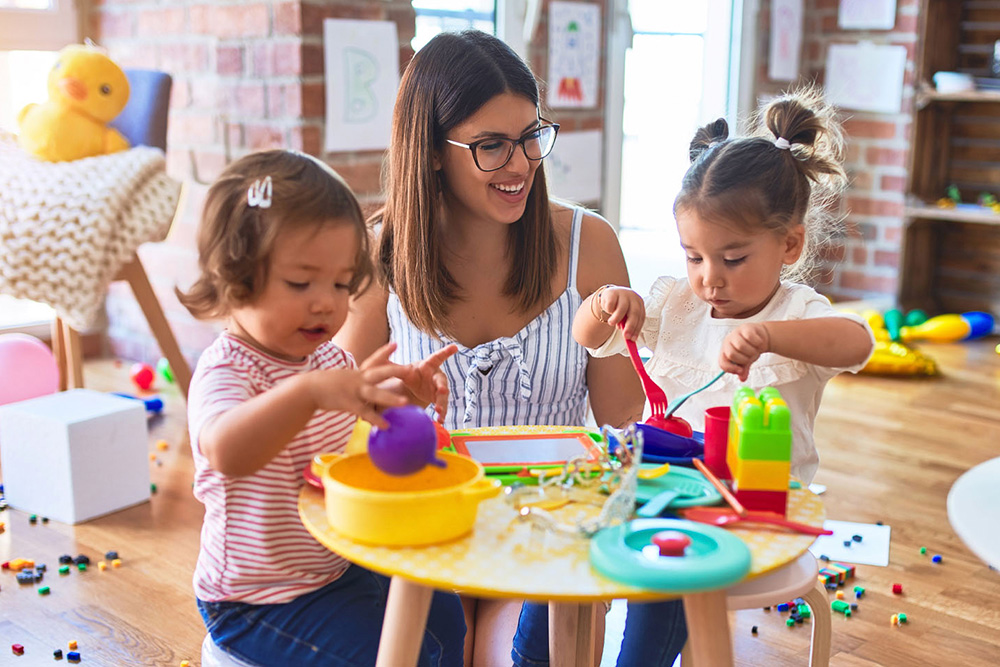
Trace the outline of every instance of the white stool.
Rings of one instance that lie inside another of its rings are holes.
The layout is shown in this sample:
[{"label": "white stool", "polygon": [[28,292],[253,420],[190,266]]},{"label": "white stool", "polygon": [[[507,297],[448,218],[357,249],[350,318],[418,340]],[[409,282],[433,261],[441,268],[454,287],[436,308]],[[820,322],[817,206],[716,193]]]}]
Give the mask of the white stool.
[{"label": "white stool", "polygon": [[206,634],[202,644],[201,659],[201,667],[255,667],[230,655],[225,651],[214,643],[210,634]]},{"label": "white stool", "polygon": [[[734,610],[761,608],[801,597],[810,608],[812,615],[812,631],[810,651],[810,667],[828,667],[831,648],[831,608],[824,589],[819,584],[816,558],[807,550],[801,557],[777,570],[727,590],[727,609]],[[687,645],[682,654],[682,667],[691,667],[691,662],[687,655]]]}]

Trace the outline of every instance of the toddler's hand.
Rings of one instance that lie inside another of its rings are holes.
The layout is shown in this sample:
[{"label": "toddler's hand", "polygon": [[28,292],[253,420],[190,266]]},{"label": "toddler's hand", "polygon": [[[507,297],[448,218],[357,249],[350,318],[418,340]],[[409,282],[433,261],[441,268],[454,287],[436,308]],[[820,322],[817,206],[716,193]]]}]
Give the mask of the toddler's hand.
[{"label": "toddler's hand", "polygon": [[646,316],[643,298],[633,290],[623,287],[608,287],[601,291],[599,302],[600,309],[605,313],[609,314],[607,321],[611,326],[616,326],[624,320],[624,335],[629,340],[636,340],[640,333]]},{"label": "toddler's hand", "polygon": [[443,421],[447,408],[449,393],[447,378],[441,370],[441,365],[449,358],[456,353],[458,349],[457,345],[451,344],[432,354],[419,362],[403,367],[404,371],[400,378],[405,389],[409,394],[415,404],[422,406],[434,404],[439,421]]},{"label": "toddler's hand", "polygon": [[356,369],[334,369],[309,372],[311,395],[318,410],[340,410],[350,412],[380,428],[387,428],[388,424],[379,413],[379,409],[403,406],[408,402],[405,397],[381,385],[392,378],[401,378],[407,371],[407,367],[389,362],[389,357],[395,349],[395,344],[387,344],[375,352]]},{"label": "toddler's hand", "polygon": [[751,365],[764,353],[769,351],[770,345],[770,335],[764,323],[747,323],[730,332],[724,340],[720,352],[719,365],[722,370],[736,374],[742,381],[746,381]]}]

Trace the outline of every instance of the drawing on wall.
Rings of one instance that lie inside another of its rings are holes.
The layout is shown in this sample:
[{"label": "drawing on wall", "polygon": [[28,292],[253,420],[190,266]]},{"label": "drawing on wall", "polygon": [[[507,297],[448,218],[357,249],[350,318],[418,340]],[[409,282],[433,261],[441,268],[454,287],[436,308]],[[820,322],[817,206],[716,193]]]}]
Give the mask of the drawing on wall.
[{"label": "drawing on wall", "polygon": [[600,200],[602,183],[602,162],[599,158],[602,152],[603,135],[600,130],[560,133],[552,152],[545,160],[545,172],[549,191],[553,196],[579,203],[592,203]]},{"label": "drawing on wall", "polygon": [[841,29],[856,29],[889,30],[893,29],[895,25],[896,5],[896,0],[839,0],[838,24]]},{"label": "drawing on wall", "polygon": [[901,109],[903,83],[907,49],[903,46],[887,45],[876,45],[869,42],[855,44],[832,44],[829,48],[826,69],[825,85],[828,101],[843,108],[884,113],[899,113]]},{"label": "drawing on wall", "polygon": [[398,40],[395,22],[334,19],[325,19],[324,24],[324,53],[326,70],[326,129],[325,150],[330,152],[364,150],[383,150],[389,146],[392,110],[398,87]]},{"label": "drawing on wall", "polygon": [[378,101],[373,91],[373,86],[378,79],[379,70],[377,61],[372,54],[364,50],[349,47],[344,50],[344,56],[346,91],[344,107],[345,123],[361,123],[369,121],[377,115]]},{"label": "drawing on wall", "polygon": [[549,5],[548,106],[552,108],[594,108],[597,103],[599,57],[600,9],[598,5],[555,0]]},{"label": "drawing on wall", "polygon": [[791,81],[799,77],[799,64],[802,40],[803,8],[803,0],[773,0],[771,7],[771,23],[768,68],[768,75],[771,80]]}]

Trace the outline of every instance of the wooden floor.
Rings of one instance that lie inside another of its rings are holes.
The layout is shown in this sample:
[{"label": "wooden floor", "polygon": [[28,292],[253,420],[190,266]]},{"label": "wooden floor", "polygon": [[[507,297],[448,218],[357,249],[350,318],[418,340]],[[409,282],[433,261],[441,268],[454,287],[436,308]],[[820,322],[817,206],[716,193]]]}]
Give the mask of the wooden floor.
[{"label": "wooden floor", "polygon": [[[824,497],[830,518],[892,525],[890,567],[858,566],[857,578],[867,591],[854,617],[833,616],[833,666],[1000,665],[1000,573],[991,571],[962,545],[947,523],[945,496],[961,472],[1000,453],[1000,356],[993,351],[995,341],[923,347],[938,359],[945,376],[931,381],[848,376],[835,379],[827,390],[816,428],[822,461],[817,481],[829,487]],[[177,666],[183,658],[197,666],[204,630],[191,593],[191,576],[197,555],[202,506],[191,496],[192,462],[185,432],[185,406],[174,387],[167,387],[165,417],[151,422],[149,449],[163,465],[149,464],[158,491],[150,503],[77,526],[30,524],[25,514],[10,510],[0,515],[8,528],[0,537],[0,561],[23,556],[50,565],[45,581],[53,593],[40,597],[32,586],[19,586],[10,572],[0,573],[0,665],[53,665],[52,651],[77,639],[86,666]],[[786,628],[779,613],[750,610],[730,615],[738,665],[807,665],[809,627]],[[58,555],[85,553],[95,561],[111,548],[119,552],[124,563],[121,569],[57,575]],[[93,389],[130,391],[126,366],[103,360],[86,365],[86,384]],[[902,610],[909,616],[908,626],[890,627],[889,616]],[[945,558],[939,566],[918,552],[921,545]],[[16,659],[8,652],[12,643],[25,645],[25,655]],[[905,596],[898,599],[889,590],[895,581],[904,584]],[[159,451],[154,443],[161,438],[170,443],[168,451]],[[760,629],[756,638],[749,631],[754,624]]]}]

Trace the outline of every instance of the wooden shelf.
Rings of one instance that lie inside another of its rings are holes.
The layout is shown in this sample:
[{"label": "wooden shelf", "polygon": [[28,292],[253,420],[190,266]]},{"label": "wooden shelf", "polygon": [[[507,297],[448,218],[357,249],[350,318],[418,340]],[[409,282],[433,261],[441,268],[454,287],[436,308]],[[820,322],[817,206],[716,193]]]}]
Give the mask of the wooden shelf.
[{"label": "wooden shelf", "polygon": [[932,205],[918,205],[905,206],[904,213],[905,217],[957,222],[996,225],[1000,225],[1000,214],[984,208],[971,209],[963,208],[946,209]]},{"label": "wooden shelf", "polygon": [[934,90],[921,90],[918,94],[918,106],[922,107],[931,102],[976,102],[993,103],[1000,102],[1000,91],[977,90],[948,93],[941,93]]}]

